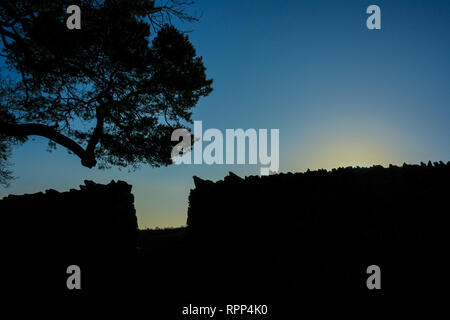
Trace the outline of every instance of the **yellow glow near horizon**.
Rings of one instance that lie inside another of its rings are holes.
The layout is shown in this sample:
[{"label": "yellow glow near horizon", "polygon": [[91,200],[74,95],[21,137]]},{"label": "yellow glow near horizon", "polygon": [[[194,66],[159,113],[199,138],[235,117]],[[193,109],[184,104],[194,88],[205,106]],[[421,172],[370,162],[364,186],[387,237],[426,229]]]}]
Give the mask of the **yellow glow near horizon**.
[{"label": "yellow glow near horizon", "polygon": [[318,169],[322,168],[328,170],[333,168],[353,166],[368,167],[375,165],[380,165],[387,166],[391,163],[397,163],[398,156],[386,147],[381,146],[375,143],[366,143],[362,141],[339,141],[337,142],[331,141],[314,149],[307,162],[315,166],[309,169]]},{"label": "yellow glow near horizon", "polygon": [[392,119],[386,119],[379,116],[354,113],[343,113],[336,115],[330,114],[330,116],[321,118],[315,123],[311,123],[311,127],[304,131],[298,133],[309,137],[303,140],[297,150],[295,162],[285,163],[298,171],[304,171],[308,168],[312,170],[321,169],[329,169],[352,166],[369,167],[375,165],[387,166],[391,164],[401,165],[410,158],[410,153],[412,134],[409,129],[405,129],[404,125]]}]

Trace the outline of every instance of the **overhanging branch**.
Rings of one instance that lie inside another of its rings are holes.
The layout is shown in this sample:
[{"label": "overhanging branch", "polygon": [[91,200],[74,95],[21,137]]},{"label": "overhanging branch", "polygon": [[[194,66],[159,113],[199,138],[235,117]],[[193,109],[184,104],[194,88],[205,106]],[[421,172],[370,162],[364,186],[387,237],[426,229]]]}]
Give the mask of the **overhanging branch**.
[{"label": "overhanging branch", "polygon": [[89,152],[81,147],[78,143],[53,129],[53,128],[46,125],[38,124],[13,124],[2,121],[0,121],[0,133],[9,136],[21,137],[35,135],[45,137],[66,148],[78,156],[81,160],[82,165],[91,168],[97,164],[93,153],[93,148],[89,148]]}]

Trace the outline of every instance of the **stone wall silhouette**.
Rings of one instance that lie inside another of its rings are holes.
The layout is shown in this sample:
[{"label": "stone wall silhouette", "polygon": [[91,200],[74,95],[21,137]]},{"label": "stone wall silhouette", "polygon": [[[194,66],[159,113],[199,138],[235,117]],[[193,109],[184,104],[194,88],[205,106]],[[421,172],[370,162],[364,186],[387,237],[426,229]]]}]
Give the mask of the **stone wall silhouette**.
[{"label": "stone wall silhouette", "polygon": [[[85,181],[85,185],[81,185],[79,190],[72,189],[67,192],[58,192],[54,190],[47,190],[43,193],[20,195],[9,195],[0,201],[0,208],[2,223],[2,245],[6,254],[3,266],[7,268],[13,287],[18,290],[30,287],[30,279],[26,276],[32,271],[34,275],[32,281],[42,280],[41,285],[65,289],[66,267],[73,264],[79,265],[83,273],[84,292],[113,284],[119,287],[119,283],[110,283],[109,275],[114,279],[122,279],[116,273],[129,263],[132,264],[136,248],[138,228],[134,205],[134,198],[131,192],[132,186],[122,181],[112,182],[106,185],[98,184],[91,181]],[[32,289],[37,284],[31,284]]]},{"label": "stone wall silhouette", "polygon": [[194,177],[195,187],[190,193],[187,224],[193,238],[199,243],[203,243],[210,252],[216,252],[216,263],[209,268],[218,272],[222,266],[235,260],[229,270],[250,265],[249,272],[243,272],[239,278],[236,273],[225,282],[239,284],[259,274],[268,292],[284,293],[288,296],[309,295],[329,293],[339,295],[368,293],[365,282],[367,267],[375,263],[383,269],[384,293],[395,293],[422,294],[438,287],[439,279],[446,274],[442,261],[448,240],[446,217],[450,211],[450,163],[429,164],[363,168],[341,168],[330,171],[323,170],[241,178],[231,173],[223,181],[213,182]]}]

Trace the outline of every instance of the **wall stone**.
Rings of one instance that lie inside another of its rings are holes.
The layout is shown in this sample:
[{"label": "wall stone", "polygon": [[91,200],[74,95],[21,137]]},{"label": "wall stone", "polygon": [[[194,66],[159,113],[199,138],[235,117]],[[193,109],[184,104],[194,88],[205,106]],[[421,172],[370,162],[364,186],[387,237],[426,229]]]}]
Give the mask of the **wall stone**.
[{"label": "wall stone", "polygon": [[[97,184],[91,181],[85,181],[85,185],[81,185],[79,190],[72,189],[66,193],[50,190],[33,194],[17,195],[10,195],[0,200],[0,211],[2,243],[6,259],[3,265],[8,271],[12,285],[17,290],[30,287],[28,275],[33,274],[31,281],[37,281],[43,286],[54,286],[58,288],[64,288],[66,284],[66,267],[72,264],[79,265],[83,273],[85,289],[93,289],[116,284],[107,277],[122,279],[116,272],[129,263],[132,264],[136,248],[138,228],[133,196],[131,192],[132,186],[122,181],[111,181],[108,185]],[[31,284],[31,288],[38,285]]]},{"label": "wall stone", "polygon": [[[259,279],[263,279],[268,292],[282,292],[288,296],[323,294],[342,295],[369,294],[365,285],[366,269],[371,264],[378,264],[383,271],[385,288],[393,295],[407,292],[412,295],[436,289],[440,280],[446,273],[443,260],[449,238],[446,217],[450,211],[450,163],[432,163],[427,164],[363,168],[341,168],[330,171],[322,170],[281,174],[260,177],[252,176],[241,178],[231,173],[221,181],[213,182],[194,177],[195,188],[190,192],[187,224],[191,235],[197,244],[204,246],[210,261],[215,257],[215,265],[207,268],[215,272],[241,269],[245,266],[251,266],[248,272],[242,272],[240,279],[235,272],[226,282],[238,287],[240,282],[248,281],[259,274]],[[224,265],[230,265],[226,270],[222,270]]]}]

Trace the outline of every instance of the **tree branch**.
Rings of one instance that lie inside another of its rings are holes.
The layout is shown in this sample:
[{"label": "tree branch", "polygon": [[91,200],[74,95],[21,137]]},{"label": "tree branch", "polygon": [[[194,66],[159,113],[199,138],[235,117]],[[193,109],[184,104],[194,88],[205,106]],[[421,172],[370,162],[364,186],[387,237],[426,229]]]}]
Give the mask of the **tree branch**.
[{"label": "tree branch", "polygon": [[16,41],[20,41],[22,40],[18,35],[7,30],[2,27],[0,27],[0,34],[4,36],[8,37]]},{"label": "tree branch", "polygon": [[96,109],[97,124],[89,141],[86,149],[86,153],[91,157],[94,162],[95,158],[94,153],[95,147],[98,143],[102,134],[103,134],[104,120],[104,115],[102,111],[100,106],[99,105]]},{"label": "tree branch", "polygon": [[[93,152],[93,147],[89,148],[89,152],[85,150],[78,144],[73,140],[56,131],[51,127],[46,125],[38,124],[13,124],[2,121],[0,121],[0,134],[4,134],[10,136],[20,137],[34,135],[41,136],[49,139],[65,147],[72,152],[78,156],[81,160],[82,165],[91,168],[96,165],[96,161]],[[98,143],[98,137],[97,140]]]}]

